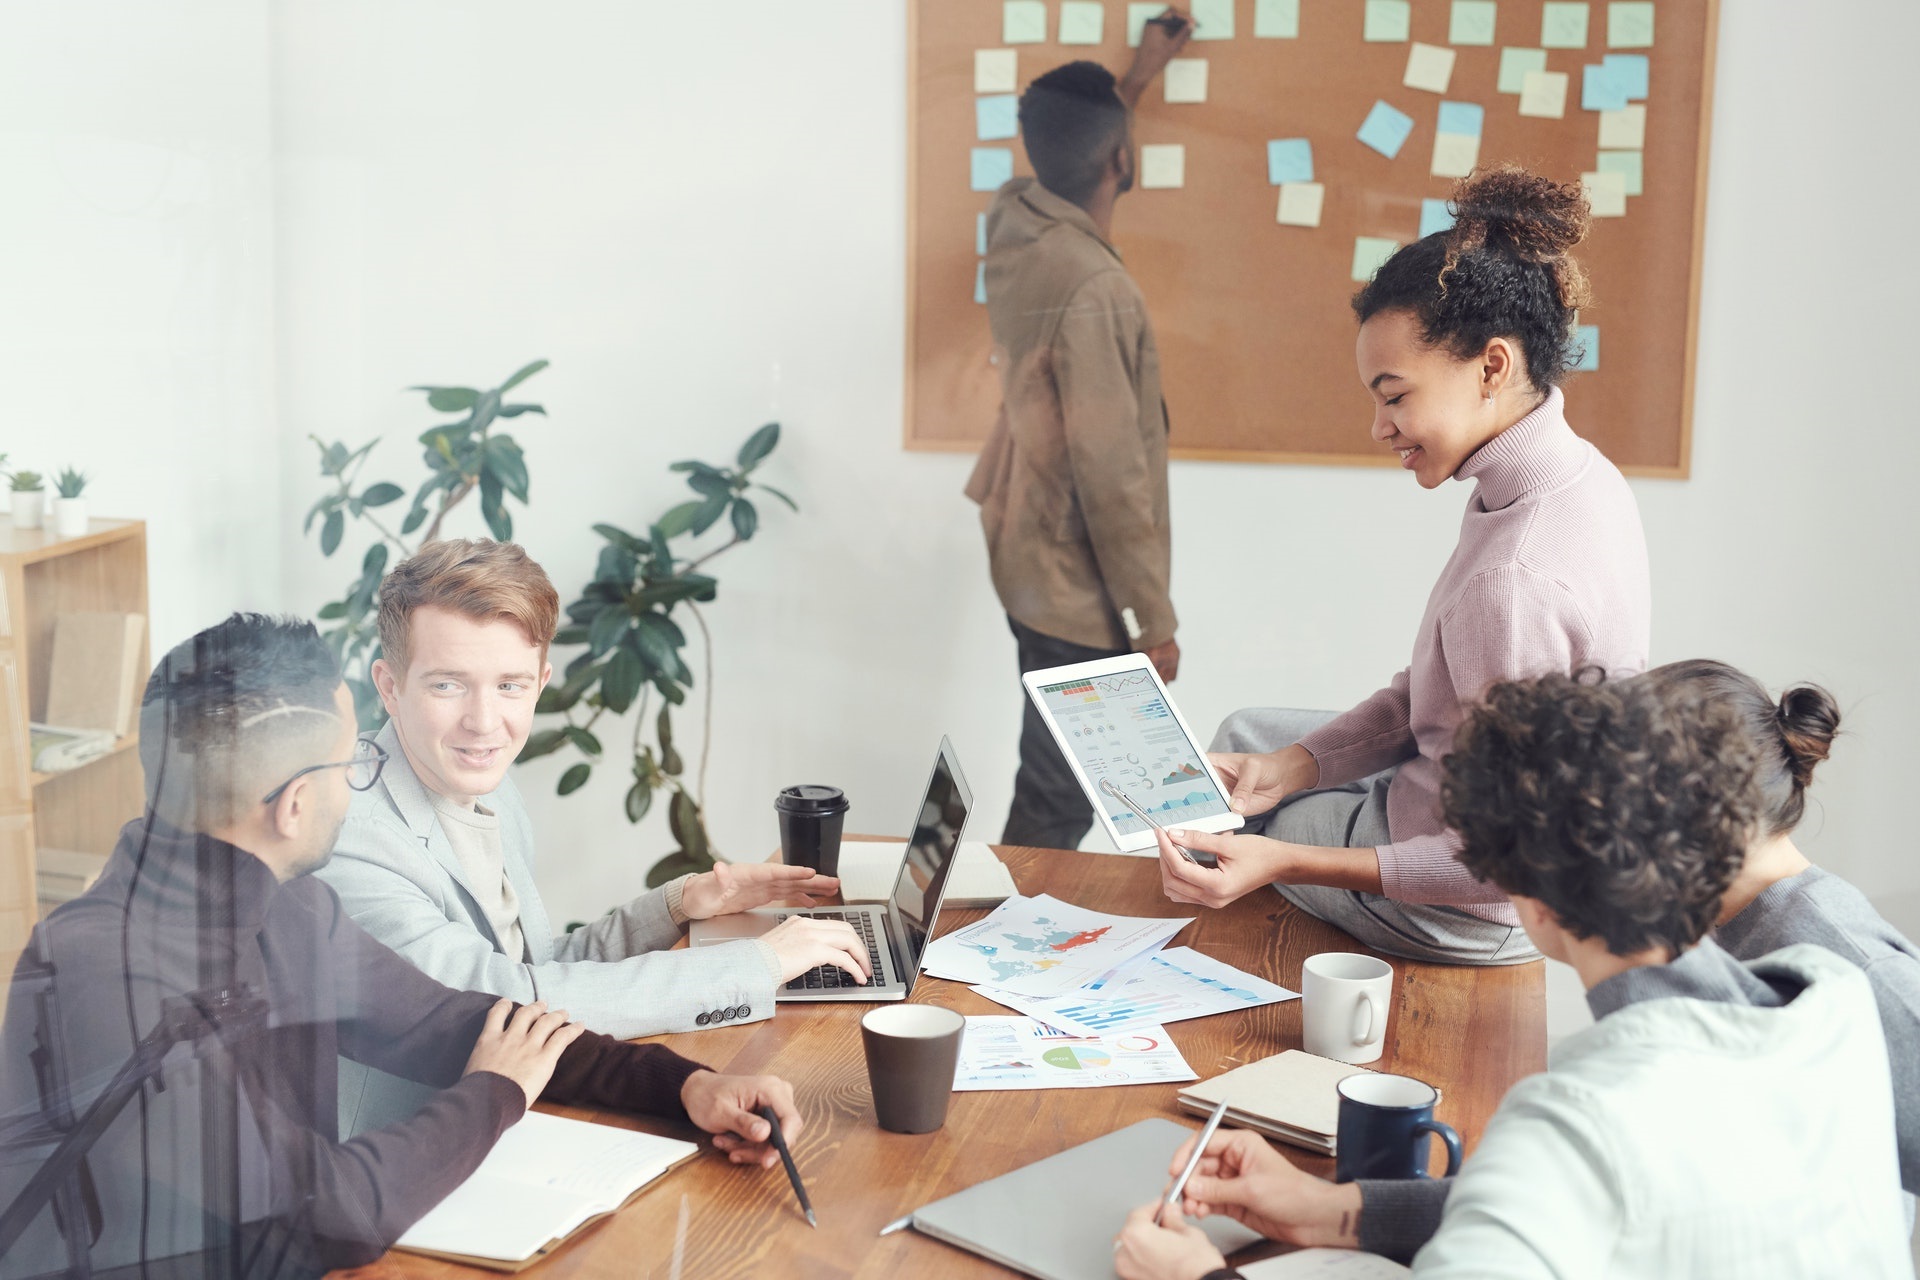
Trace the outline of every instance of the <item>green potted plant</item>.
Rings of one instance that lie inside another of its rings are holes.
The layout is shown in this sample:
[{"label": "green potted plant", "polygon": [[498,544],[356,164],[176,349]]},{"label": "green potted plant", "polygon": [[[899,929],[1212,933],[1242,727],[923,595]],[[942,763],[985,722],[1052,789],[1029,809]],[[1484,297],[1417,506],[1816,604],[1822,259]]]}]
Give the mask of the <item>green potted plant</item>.
[{"label": "green potted plant", "polygon": [[[39,529],[42,525],[45,495],[44,478],[39,472],[27,470],[7,470],[0,473],[5,475],[10,484],[10,512],[13,525],[20,529]],[[4,457],[0,455],[0,462],[4,462]]]},{"label": "green potted plant", "polygon": [[61,537],[75,537],[86,533],[88,525],[86,505],[83,493],[90,477],[74,468],[66,467],[55,476],[56,496],[53,505],[56,534]]}]

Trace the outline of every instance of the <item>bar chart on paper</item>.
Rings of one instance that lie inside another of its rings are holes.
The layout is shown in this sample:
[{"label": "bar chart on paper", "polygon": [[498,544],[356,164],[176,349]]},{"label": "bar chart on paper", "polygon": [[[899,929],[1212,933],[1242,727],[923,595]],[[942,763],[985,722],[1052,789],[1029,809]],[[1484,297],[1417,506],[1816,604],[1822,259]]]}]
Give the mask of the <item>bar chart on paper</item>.
[{"label": "bar chart on paper", "polygon": [[1038,998],[990,987],[974,987],[978,993],[1062,1030],[1084,1035],[1108,1035],[1297,998],[1297,994],[1183,946],[1149,954],[1097,982],[1058,996]]}]

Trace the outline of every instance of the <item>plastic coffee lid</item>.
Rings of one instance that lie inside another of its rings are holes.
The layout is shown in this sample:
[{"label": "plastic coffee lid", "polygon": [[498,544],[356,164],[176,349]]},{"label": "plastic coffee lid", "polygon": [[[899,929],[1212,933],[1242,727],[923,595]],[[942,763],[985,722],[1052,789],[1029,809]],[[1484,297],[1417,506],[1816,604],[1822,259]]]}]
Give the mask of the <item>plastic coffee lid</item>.
[{"label": "plastic coffee lid", "polygon": [[830,813],[846,809],[849,804],[840,788],[818,784],[800,784],[785,788],[776,796],[776,807],[787,812],[814,814]]}]

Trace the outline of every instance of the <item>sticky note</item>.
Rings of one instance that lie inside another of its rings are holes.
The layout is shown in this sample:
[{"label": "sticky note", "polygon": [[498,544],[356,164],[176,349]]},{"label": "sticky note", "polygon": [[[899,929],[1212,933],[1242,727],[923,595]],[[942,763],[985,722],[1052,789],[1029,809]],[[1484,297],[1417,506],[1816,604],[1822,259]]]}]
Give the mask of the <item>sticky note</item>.
[{"label": "sticky note", "polygon": [[1003,27],[1002,38],[1004,44],[1043,43],[1047,40],[1047,10],[1043,0],[1003,0]]},{"label": "sticky note", "polygon": [[987,251],[987,216],[985,212],[979,212],[977,216],[976,229],[976,251],[978,255],[984,256]]},{"label": "sticky note", "polygon": [[1573,3],[1550,0],[1542,7],[1542,29],[1541,44],[1543,48],[1584,48],[1588,41],[1589,4],[1583,2]]},{"label": "sticky note", "polygon": [[1164,72],[1164,94],[1166,103],[1204,103],[1207,99],[1208,75],[1208,61],[1204,59],[1176,58],[1169,61]]},{"label": "sticky note", "polygon": [[1546,118],[1560,118],[1564,116],[1569,77],[1566,72],[1529,72],[1524,78],[1518,111],[1523,116]]},{"label": "sticky note", "polygon": [[1588,64],[1583,69],[1582,109],[1597,112],[1624,109],[1628,104],[1625,85],[1614,69],[1602,64]]},{"label": "sticky note", "polygon": [[1280,185],[1276,218],[1278,223],[1291,226],[1316,227],[1320,225],[1324,203],[1324,184],[1312,182],[1290,182]]},{"label": "sticky note", "polygon": [[1639,150],[1604,150],[1599,152],[1596,167],[1599,172],[1621,174],[1625,184],[1625,194],[1630,197],[1642,195],[1644,190],[1643,152]]},{"label": "sticky note", "polygon": [[1620,217],[1626,214],[1626,183],[1624,175],[1616,172],[1582,172],[1581,182],[1588,199],[1592,217]]},{"label": "sticky note", "polygon": [[1494,42],[1496,7],[1494,0],[1452,0],[1448,39],[1450,44],[1468,46],[1491,46]]},{"label": "sticky note", "polygon": [[1018,96],[1013,94],[1001,94],[976,98],[976,131],[978,140],[1000,140],[1016,138],[1018,131]]},{"label": "sticky note", "polygon": [[1480,140],[1478,136],[1436,133],[1430,167],[1431,175],[1445,177],[1464,177],[1471,173],[1478,161]]},{"label": "sticky note", "polygon": [[1455,219],[1445,200],[1428,198],[1422,200],[1419,236],[1423,239],[1432,234],[1446,231],[1454,225]]},{"label": "sticky note", "polygon": [[1017,90],[1017,51],[1012,49],[984,49],[975,51],[974,89],[976,93],[1011,93]]},{"label": "sticky note", "polygon": [[1411,6],[1409,0],[1366,0],[1363,34],[1363,40],[1370,42],[1401,42],[1410,39]]},{"label": "sticky note", "polygon": [[1299,34],[1299,14],[1300,0],[1255,0],[1254,28],[1253,33],[1256,38],[1297,38]]},{"label": "sticky note", "polygon": [[1646,0],[1614,0],[1608,7],[1608,46],[1614,48],[1651,48],[1654,44],[1654,4]]},{"label": "sticky note", "polygon": [[1356,237],[1351,273],[1352,280],[1362,282],[1371,280],[1376,271],[1399,249],[1399,243],[1392,238]]},{"label": "sticky note", "polygon": [[1547,55],[1544,49],[1510,47],[1502,49],[1497,86],[1499,92],[1518,95],[1523,91],[1523,82],[1527,73],[1545,71]]},{"label": "sticky note", "polygon": [[1142,3],[1134,2],[1127,5],[1128,41],[1129,47],[1138,47],[1141,43],[1144,25],[1147,21],[1164,13],[1168,5],[1162,2],[1150,3]]},{"label": "sticky note", "polygon": [[1193,41],[1229,40],[1235,37],[1235,0],[1191,0],[1190,12],[1196,24],[1192,37]]},{"label": "sticky note", "polygon": [[1628,54],[1606,54],[1603,59],[1603,63],[1614,70],[1624,87],[1629,101],[1641,101],[1649,96],[1650,60],[1646,55]]},{"label": "sticky note", "polygon": [[1646,112],[1645,105],[1630,105],[1621,111],[1601,112],[1598,145],[1604,149],[1639,149],[1644,147]]},{"label": "sticky note", "polygon": [[1157,189],[1178,188],[1184,186],[1184,144],[1153,144],[1140,147],[1140,184],[1143,189]]},{"label": "sticky note", "polygon": [[1060,13],[1058,41],[1064,45],[1095,45],[1102,41],[1104,29],[1104,6],[1096,0],[1062,0]]},{"label": "sticky note", "polygon": [[1303,138],[1271,140],[1267,143],[1267,158],[1270,183],[1276,185],[1311,182],[1314,177],[1311,141]]},{"label": "sticky note", "polygon": [[984,259],[977,264],[976,279],[974,290],[974,303],[985,305],[987,300],[984,272]]},{"label": "sticky note", "polygon": [[1437,132],[1476,137],[1482,137],[1485,111],[1483,107],[1477,104],[1461,102],[1443,101],[1439,106]]},{"label": "sticky note", "polygon": [[1600,334],[1598,326],[1590,325],[1575,325],[1569,347],[1569,356],[1573,361],[1571,368],[1575,371],[1595,371],[1599,370]]},{"label": "sticky note", "polygon": [[1445,93],[1450,83],[1456,57],[1453,49],[1418,42],[1414,42],[1410,48],[1402,83],[1407,87],[1437,93]]},{"label": "sticky note", "polygon": [[1390,159],[1395,157],[1412,131],[1413,123],[1411,118],[1383,101],[1376,101],[1357,134],[1358,140]]},{"label": "sticky note", "polygon": [[971,172],[970,189],[974,191],[995,191],[1013,177],[1013,152],[1006,148],[988,148],[976,147],[971,150]]}]

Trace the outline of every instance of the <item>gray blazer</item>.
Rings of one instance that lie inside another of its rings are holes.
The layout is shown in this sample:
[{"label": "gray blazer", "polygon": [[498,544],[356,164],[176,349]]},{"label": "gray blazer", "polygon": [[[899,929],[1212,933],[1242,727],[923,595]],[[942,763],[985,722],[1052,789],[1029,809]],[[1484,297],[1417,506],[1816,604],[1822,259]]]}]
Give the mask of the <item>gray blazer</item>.
[{"label": "gray blazer", "polygon": [[[484,802],[500,819],[505,870],[518,899],[528,959],[505,956],[390,723],[377,738],[389,757],[378,785],[354,796],[331,861],[317,873],[338,893],[347,912],[373,936],[449,988],[495,993],[526,1003],[541,998],[593,1029],[622,1039],[772,1017],[776,981],[759,943],[747,942],[668,952],[682,934],[669,915],[665,888],[651,891],[571,933],[554,935],[533,876],[535,848],[531,822],[513,780],[507,778]],[[343,1062],[343,1121],[354,1114],[352,1094],[362,1072]],[[411,1113],[411,1106],[372,1103],[381,1124]],[[369,1127],[364,1117],[348,1133]]]}]

